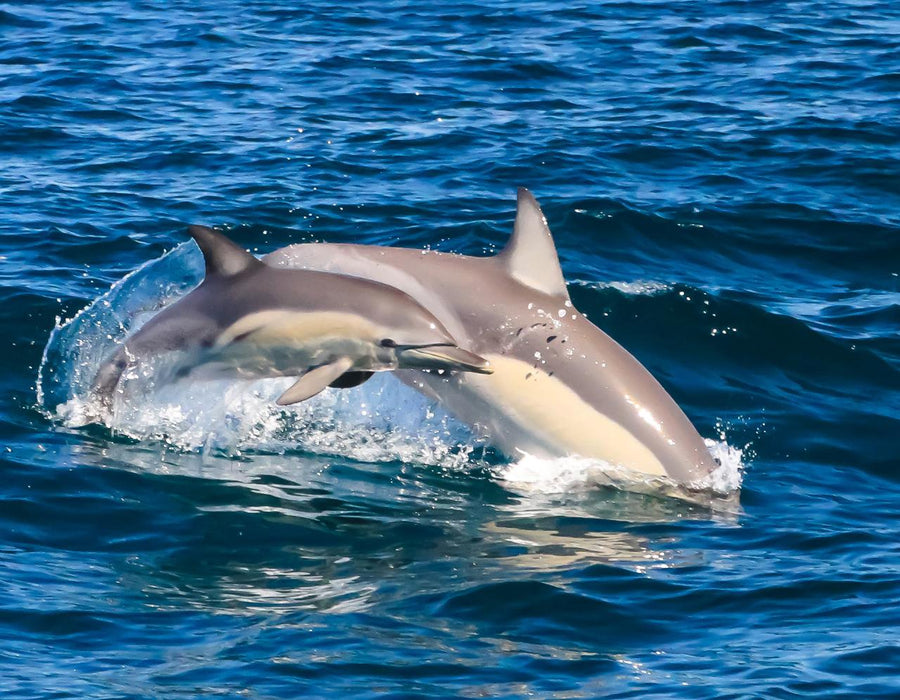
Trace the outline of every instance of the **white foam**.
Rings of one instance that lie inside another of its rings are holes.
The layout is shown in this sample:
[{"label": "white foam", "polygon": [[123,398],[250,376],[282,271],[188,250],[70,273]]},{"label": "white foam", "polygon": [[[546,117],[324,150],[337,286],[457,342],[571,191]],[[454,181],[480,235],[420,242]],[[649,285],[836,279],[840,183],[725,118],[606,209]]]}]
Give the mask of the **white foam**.
[{"label": "white foam", "polygon": [[713,457],[718,460],[719,466],[714,470],[701,482],[696,484],[697,488],[706,489],[721,494],[727,494],[738,491],[741,487],[744,473],[743,450],[728,444],[724,439],[718,441],[709,439],[704,440],[707,447]]},{"label": "white foam", "polygon": [[672,286],[665,283],[654,281],[594,281],[588,280],[576,279],[570,281],[569,284],[597,290],[610,289],[614,289],[630,296],[654,296],[671,290]]},{"label": "white foam", "polygon": [[736,498],[743,476],[742,451],[725,443],[706,439],[706,444],[712,455],[719,461],[719,465],[703,480],[686,487],[667,478],[637,473],[601,460],[576,457],[546,459],[525,455],[515,462],[498,468],[497,477],[513,489],[525,493],[565,493],[606,486],[637,492],[673,496],[709,506],[727,508],[736,504]]},{"label": "white foam", "polygon": [[354,389],[325,392],[297,406],[278,407],[274,400],[292,383],[292,378],[254,381],[184,381],[156,386],[149,375],[126,377],[110,411],[104,411],[79,395],[57,407],[56,415],[64,424],[74,427],[101,420],[115,433],[137,440],[155,440],[184,451],[219,451],[237,456],[246,452],[282,453],[299,451],[342,456],[364,462],[400,461],[457,467],[467,463],[473,448],[468,430],[434,406],[426,399],[386,373],[379,373],[365,384]]}]

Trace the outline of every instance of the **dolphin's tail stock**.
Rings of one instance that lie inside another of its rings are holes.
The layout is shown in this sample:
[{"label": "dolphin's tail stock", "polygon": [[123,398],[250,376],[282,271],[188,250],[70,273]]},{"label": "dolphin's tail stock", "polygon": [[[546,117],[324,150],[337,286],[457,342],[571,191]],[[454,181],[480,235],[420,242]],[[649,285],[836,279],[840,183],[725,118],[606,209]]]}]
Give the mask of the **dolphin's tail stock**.
[{"label": "dolphin's tail stock", "polygon": [[127,350],[124,344],[117,348],[114,352],[101,366],[94,378],[90,393],[92,398],[97,402],[104,413],[108,413],[112,409],[113,397],[123,374],[129,363]]},{"label": "dolphin's tail stock", "polygon": [[195,314],[185,313],[185,300],[183,299],[163,310],[117,347],[99,368],[92,383],[91,396],[105,414],[111,410],[115,393],[126,370],[148,360],[167,352],[188,350],[193,347],[205,347],[211,344],[214,330],[210,322]]}]

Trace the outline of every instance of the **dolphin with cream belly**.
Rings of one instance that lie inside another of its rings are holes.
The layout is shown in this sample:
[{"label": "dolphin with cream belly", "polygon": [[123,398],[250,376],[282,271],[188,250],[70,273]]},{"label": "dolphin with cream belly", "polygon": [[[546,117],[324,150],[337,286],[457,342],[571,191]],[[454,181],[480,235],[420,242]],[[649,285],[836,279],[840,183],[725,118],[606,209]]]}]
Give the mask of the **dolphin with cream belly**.
[{"label": "dolphin with cream belly", "polygon": [[432,251],[350,244],[296,244],[270,253],[262,259],[269,266],[337,272],[387,284],[405,292],[439,318],[458,344],[486,358],[493,371],[490,375],[397,373],[402,380],[439,401],[452,413],[484,434],[490,442],[511,456],[525,453],[540,457],[578,456],[597,459],[653,477],[665,477],[687,486],[701,483],[717,465],[694,426],[662,386],[632,355],[578,312],[570,301],[551,234],[536,199],[522,187],[512,237],[503,252],[491,257],[476,257]]},{"label": "dolphin with cream belly", "polygon": [[161,311],[116,349],[98,371],[91,391],[108,408],[124,371],[150,358],[173,351],[182,352],[176,375],[229,376],[248,378],[299,376],[298,380],[276,401],[283,406],[312,397],[329,386],[343,388],[358,385],[376,371],[414,368],[487,373],[492,371],[484,359],[457,346],[441,322],[404,292],[375,281],[328,272],[276,268],[264,264],[216,231],[194,225],[188,230],[204,254],[207,275],[200,285],[176,303]]}]

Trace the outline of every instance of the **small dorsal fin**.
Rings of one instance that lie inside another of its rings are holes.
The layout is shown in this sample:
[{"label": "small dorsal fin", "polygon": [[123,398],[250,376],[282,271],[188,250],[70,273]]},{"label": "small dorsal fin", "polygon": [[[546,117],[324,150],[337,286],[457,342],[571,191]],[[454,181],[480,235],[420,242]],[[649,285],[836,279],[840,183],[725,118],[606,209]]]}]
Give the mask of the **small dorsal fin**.
[{"label": "small dorsal fin", "polygon": [[513,233],[507,245],[496,258],[503,264],[510,275],[523,284],[553,296],[568,300],[568,294],[555,245],[546,220],[535,197],[525,187],[520,187],[518,191],[517,210]]},{"label": "small dorsal fin", "polygon": [[225,276],[235,275],[262,264],[259,260],[233,242],[221,233],[204,226],[193,225],[188,227],[188,233],[196,242],[204,257],[207,276],[214,274]]}]

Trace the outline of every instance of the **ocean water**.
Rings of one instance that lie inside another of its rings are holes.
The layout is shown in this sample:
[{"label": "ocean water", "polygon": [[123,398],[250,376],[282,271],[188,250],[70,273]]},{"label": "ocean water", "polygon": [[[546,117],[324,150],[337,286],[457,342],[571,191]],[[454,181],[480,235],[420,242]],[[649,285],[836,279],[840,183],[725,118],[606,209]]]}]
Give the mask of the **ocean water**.
[{"label": "ocean water", "polygon": [[[742,2],[464,3],[234,3],[29,3],[0,5],[0,349],[0,695],[27,698],[251,697],[892,698],[900,696],[900,11],[889,2]],[[358,242],[487,254],[504,244],[511,228],[517,185],[530,187],[548,215],[575,305],[652,369],[723,460],[728,506],[713,508],[611,486],[594,464],[505,459],[430,402],[385,375],[349,392],[329,392],[297,410],[275,410],[278,381],[161,386],[122,407],[113,426],[84,425],[77,393],[117,338],[199,279],[199,254],[184,238],[187,223],[215,224],[258,254],[300,241]]]}]

